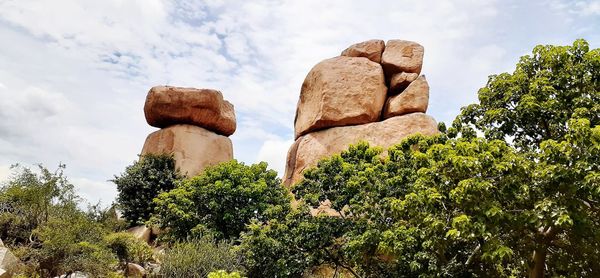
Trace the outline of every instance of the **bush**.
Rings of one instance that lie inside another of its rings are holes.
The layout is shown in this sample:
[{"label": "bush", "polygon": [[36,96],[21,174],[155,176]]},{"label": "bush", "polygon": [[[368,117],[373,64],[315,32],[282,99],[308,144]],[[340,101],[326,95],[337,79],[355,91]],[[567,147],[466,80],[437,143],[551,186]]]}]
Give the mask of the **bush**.
[{"label": "bush", "polygon": [[237,272],[227,273],[227,272],[223,270],[219,270],[221,271],[212,272],[208,274],[208,278],[242,278],[242,276]]},{"label": "bush", "polygon": [[124,266],[128,263],[136,263],[142,265],[150,260],[153,254],[151,247],[147,243],[135,238],[132,234],[124,232],[117,233],[113,233],[108,235],[104,238],[104,242],[109,249],[113,252]]},{"label": "bush", "polygon": [[150,154],[139,157],[141,158],[125,169],[126,171],[119,176],[117,176],[112,180],[117,186],[118,192],[118,203],[123,212],[123,216],[128,221],[131,226],[142,224],[149,219],[154,210],[152,201],[159,193],[173,189],[180,178],[179,173],[175,166],[175,161],[172,155],[159,155]]},{"label": "bush", "polygon": [[267,169],[267,164],[263,162],[258,164],[247,166],[242,163],[232,160],[207,169],[203,174],[192,179],[185,181],[180,187],[161,194],[155,199],[156,207],[156,215],[153,222],[165,230],[164,238],[173,240],[184,239],[191,235],[196,236],[207,234],[211,234],[217,239],[237,239],[251,219],[266,220],[269,216],[282,215],[289,209],[290,201],[289,193],[282,187],[275,171]]},{"label": "bush", "polygon": [[232,244],[224,241],[217,241],[210,237],[202,237],[204,238],[195,239],[174,244],[171,248],[167,249],[163,258],[160,273],[163,277],[184,278],[192,278],[196,277],[201,278],[207,277],[209,273],[220,270],[231,271],[241,271],[241,257]]}]

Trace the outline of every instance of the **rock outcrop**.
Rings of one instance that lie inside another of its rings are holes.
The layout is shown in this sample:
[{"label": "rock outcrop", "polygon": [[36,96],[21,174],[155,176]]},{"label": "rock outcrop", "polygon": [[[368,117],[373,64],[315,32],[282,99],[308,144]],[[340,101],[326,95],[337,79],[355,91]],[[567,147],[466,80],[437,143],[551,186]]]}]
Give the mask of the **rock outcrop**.
[{"label": "rock outcrop", "polygon": [[348,57],[342,56],[325,60],[313,67],[303,82],[297,109],[295,123],[295,134],[296,138],[309,132],[326,128],[369,123],[379,119],[386,96],[387,89],[383,72],[381,65],[363,57]]},{"label": "rock outcrop", "polygon": [[[429,86],[424,76],[419,76],[422,68],[424,49],[419,43],[401,40],[390,40],[384,46],[381,40],[371,40],[353,45],[342,52],[342,56],[325,60],[317,64],[308,74],[302,86],[296,114],[295,127],[295,141],[288,152],[284,183],[289,186],[294,184],[300,180],[305,169],[315,166],[319,160],[343,151],[350,145],[363,141],[386,148],[399,143],[403,138],[416,133],[431,135],[438,133],[436,121],[430,116],[424,114],[427,110],[429,95]],[[382,59],[377,59],[380,52]]]},{"label": "rock outcrop", "polygon": [[341,53],[341,56],[354,57],[364,57],[376,63],[380,63],[382,54],[385,47],[385,44],[383,40],[369,40],[363,42],[352,45],[346,49]]},{"label": "rock outcrop", "polygon": [[227,137],[212,132],[206,129],[200,127],[184,124],[178,124],[154,132],[149,135],[146,140],[142,150],[142,154],[153,153],[170,153],[174,155],[176,166],[183,173],[198,173],[208,166],[233,159],[233,148],[231,140]]},{"label": "rock outcrop", "polygon": [[286,168],[285,181],[286,184],[292,184],[300,180],[302,171],[316,164],[319,160],[340,152],[348,148],[350,144],[355,144],[362,140],[366,141],[372,145],[387,148],[398,143],[407,136],[412,134],[419,133],[426,135],[433,135],[438,132],[436,121],[430,116],[420,113],[412,113],[405,115],[396,117],[392,117],[384,121],[360,125],[331,128],[307,134],[297,139],[294,143],[288,154],[288,163]]},{"label": "rock outcrop", "polygon": [[0,277],[12,277],[12,276],[18,269],[21,264],[20,260],[15,256],[12,253],[7,247],[0,247]]},{"label": "rock outcrop", "polygon": [[156,86],[149,91],[144,108],[146,119],[150,125],[162,128],[147,137],[141,152],[142,155],[149,154],[172,154],[181,173],[190,177],[198,174],[207,167],[233,159],[233,146],[228,136],[233,134],[236,128],[236,122],[234,108],[232,104],[224,99],[220,91],[209,89],[200,89],[163,86]]},{"label": "rock outcrop", "polygon": [[144,225],[139,225],[141,226],[136,226],[128,229],[126,232],[132,235],[136,238],[149,244],[151,241],[151,235],[152,237],[151,229],[147,227]]}]

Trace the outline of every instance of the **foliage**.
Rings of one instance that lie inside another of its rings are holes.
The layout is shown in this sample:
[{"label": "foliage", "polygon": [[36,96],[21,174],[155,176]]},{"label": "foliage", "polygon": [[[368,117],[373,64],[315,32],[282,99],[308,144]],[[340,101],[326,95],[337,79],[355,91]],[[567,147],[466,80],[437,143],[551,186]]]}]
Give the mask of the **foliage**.
[{"label": "foliage", "polygon": [[522,57],[512,74],[506,73],[491,76],[486,86],[479,91],[479,103],[465,107],[455,123],[464,130],[464,125],[471,125],[480,130],[490,139],[514,139],[514,144],[521,149],[538,149],[544,140],[561,140],[567,132],[569,119],[582,118],[588,119],[593,127],[600,124],[600,49],[590,50],[586,40],[577,40],[570,46],[540,45],[534,48],[533,53]]},{"label": "foliage", "polygon": [[125,232],[119,232],[117,233],[113,233],[105,236],[103,240],[106,246],[115,254],[118,259],[124,266],[128,263],[142,264],[152,259],[153,252],[151,247],[147,243],[136,238],[132,234]]},{"label": "foliage", "polygon": [[[542,277],[598,277],[600,273],[600,129],[598,125],[598,50],[588,51],[586,42],[576,41],[573,47],[536,47],[533,57],[523,57],[513,75],[504,74],[491,80],[480,92],[481,103],[464,109],[447,133],[432,137],[412,136],[387,151],[387,155],[381,156],[381,150],[361,143],[338,155],[319,162],[318,166],[304,173],[304,180],[293,187],[294,195],[306,203],[282,218],[254,223],[242,239],[242,250],[249,259],[245,263],[249,277],[300,277],[306,270],[319,265],[329,265],[338,270],[346,270],[356,277]],[[320,215],[311,218],[309,209],[328,201],[337,212],[334,216]],[[476,129],[482,131],[486,138],[477,138]],[[508,95],[510,99],[493,100]],[[508,103],[503,109],[493,107]],[[563,107],[562,101],[574,106]],[[562,100],[560,104],[550,99]]]},{"label": "foliage", "polygon": [[197,236],[205,234],[211,234],[217,239],[235,239],[244,230],[251,219],[263,220],[283,213],[288,210],[290,199],[275,171],[267,169],[267,164],[263,162],[258,164],[247,166],[240,162],[233,160],[206,169],[201,175],[185,181],[182,185],[168,192],[162,193],[155,199],[156,207],[156,216],[153,221],[158,226],[166,228],[164,238],[171,239],[184,239],[190,236]]},{"label": "foliage", "polygon": [[125,172],[120,175],[115,177],[112,181],[117,185],[118,195],[118,203],[123,213],[124,218],[128,221],[131,226],[142,224],[149,219],[154,211],[154,206],[151,205],[153,200],[159,193],[173,189],[180,178],[179,172],[175,166],[175,161],[172,155],[162,155],[148,154],[143,156],[131,165],[126,167]]},{"label": "foliage", "polygon": [[218,271],[209,273],[207,277],[210,278],[242,278],[242,276],[237,272],[227,273],[226,271],[222,270]]},{"label": "foliage", "polygon": [[204,278],[211,272],[219,270],[232,271],[238,271],[242,270],[240,263],[241,257],[232,244],[224,241],[217,241],[209,237],[189,240],[176,243],[171,247],[167,249],[165,255],[162,259],[160,274],[165,277],[182,278],[193,278],[195,277]]}]

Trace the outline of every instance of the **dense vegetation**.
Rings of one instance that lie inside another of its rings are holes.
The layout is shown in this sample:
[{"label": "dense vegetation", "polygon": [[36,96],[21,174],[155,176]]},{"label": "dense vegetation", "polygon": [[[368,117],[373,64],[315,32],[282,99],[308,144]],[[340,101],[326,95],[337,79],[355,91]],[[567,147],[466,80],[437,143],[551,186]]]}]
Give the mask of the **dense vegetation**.
[{"label": "dense vegetation", "polygon": [[[198,176],[187,179],[180,177],[171,156],[143,156],[114,180],[119,190],[118,206],[123,212],[128,224],[117,218],[114,208],[80,210],[73,187],[63,175],[63,165],[54,173],[41,166],[37,172],[23,167],[0,189],[0,203],[7,207],[0,214],[0,237],[25,264],[22,272],[29,277],[47,277],[80,271],[99,277],[121,277],[130,262],[148,266],[160,261],[160,271],[149,273],[149,277],[300,277],[318,273],[341,277],[600,277],[600,49],[590,50],[586,41],[578,40],[571,46],[539,46],[520,60],[514,72],[490,76],[488,83],[479,92],[479,102],[465,107],[448,128],[442,123],[437,137],[411,136],[386,151],[362,142],[339,154],[323,160],[316,167],[305,171],[303,180],[290,189],[298,202],[294,202],[275,174],[264,162],[248,166],[235,160],[211,167]],[[126,226],[145,224],[159,229],[162,233],[154,244],[166,248],[162,253],[122,231]]]}]

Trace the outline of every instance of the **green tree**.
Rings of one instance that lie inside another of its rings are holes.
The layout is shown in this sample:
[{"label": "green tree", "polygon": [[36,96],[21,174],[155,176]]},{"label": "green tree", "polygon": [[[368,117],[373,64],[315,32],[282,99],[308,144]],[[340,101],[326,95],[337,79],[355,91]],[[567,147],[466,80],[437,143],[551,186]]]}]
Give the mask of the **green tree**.
[{"label": "green tree", "polygon": [[290,198],[287,191],[280,185],[281,181],[274,170],[267,170],[267,164],[263,162],[247,166],[240,162],[233,160],[208,168],[200,175],[191,179],[184,181],[182,185],[168,192],[161,193],[155,200],[156,212],[153,222],[166,230],[163,238],[178,239],[185,239],[190,236],[198,236],[211,233],[216,239],[236,239],[252,218],[262,220],[272,216],[283,213],[289,209]]},{"label": "green tree", "polygon": [[116,176],[112,181],[117,185],[118,195],[118,205],[122,210],[124,218],[132,225],[142,224],[149,219],[154,211],[152,200],[162,192],[168,191],[176,187],[177,182],[181,179],[179,172],[176,168],[173,156],[169,155],[162,155],[149,154],[141,156],[139,160],[128,166],[120,176]]},{"label": "green tree", "polygon": [[105,245],[115,254],[120,263],[123,270],[127,273],[129,263],[135,263],[141,265],[151,260],[153,255],[152,248],[147,243],[136,238],[132,234],[125,232],[119,232],[117,233],[113,233],[105,236],[103,240]]},{"label": "green tree", "polygon": [[[338,215],[310,217],[308,207],[302,207],[284,218],[255,223],[243,237],[242,246],[248,256],[259,254],[247,262],[249,277],[261,277],[266,269],[277,271],[265,276],[278,277],[300,277],[302,271],[322,264],[345,270],[355,277],[545,277],[597,277],[600,273],[600,131],[598,123],[599,50],[588,51],[585,41],[576,41],[572,47],[538,46],[533,55],[522,58],[515,73],[492,76],[487,86],[480,91],[480,103],[464,109],[447,133],[432,137],[413,136],[388,150],[385,156],[380,155],[381,150],[362,143],[319,163],[317,167],[305,172],[303,180],[293,188],[294,194],[312,208],[328,199]],[[553,100],[560,100],[572,105],[567,108]],[[487,138],[476,138],[479,130]]]}]

